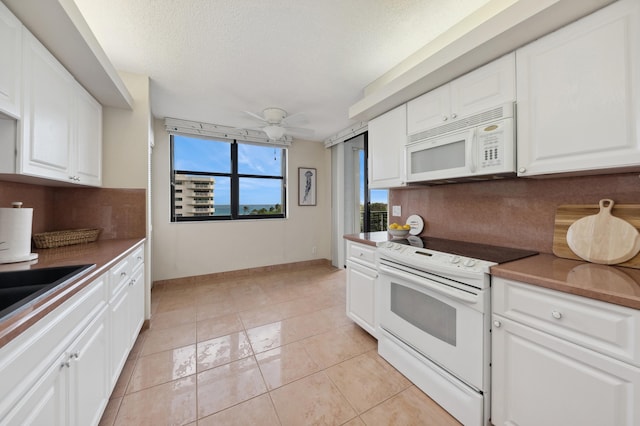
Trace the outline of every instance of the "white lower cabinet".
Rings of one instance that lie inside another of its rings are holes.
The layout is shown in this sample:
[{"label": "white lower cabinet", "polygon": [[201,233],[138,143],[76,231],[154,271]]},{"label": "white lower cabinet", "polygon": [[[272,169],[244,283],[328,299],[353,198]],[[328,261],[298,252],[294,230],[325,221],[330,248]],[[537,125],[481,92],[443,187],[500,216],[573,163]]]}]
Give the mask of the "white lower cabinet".
[{"label": "white lower cabinet", "polygon": [[[110,395],[144,320],[144,245],[141,245],[109,271],[102,275],[13,340],[0,349],[0,426],[31,425],[89,426],[98,424],[106,406]],[[122,283],[115,296],[111,297],[113,271],[124,273]],[[128,269],[135,266],[133,274],[126,270],[118,269],[124,263]]]},{"label": "white lower cabinet", "polygon": [[[492,348],[492,423],[496,425],[545,426],[562,425],[600,425],[640,425],[640,369],[638,365],[640,354],[634,351],[634,358],[628,362],[619,360],[625,356],[621,350],[617,357],[609,355],[615,341],[624,342],[624,346],[636,346],[638,341],[637,328],[640,318],[637,311],[626,308],[507,280],[495,278],[493,285]],[[582,324],[577,322],[583,309],[589,306],[593,319]],[[596,349],[600,342],[595,338],[601,333],[610,334],[610,342],[602,341],[603,351]]]},{"label": "white lower cabinet", "polygon": [[67,369],[70,375],[69,386],[69,411],[70,415],[69,424],[80,425],[95,425],[99,423],[110,394],[109,377],[108,373],[109,361],[108,345],[109,335],[108,311],[106,305],[78,339],[68,355],[69,365]]},{"label": "white lower cabinet", "polygon": [[55,359],[40,380],[9,414],[2,420],[2,424],[29,425],[37,426],[42,425],[94,425],[98,424],[109,399],[107,377],[108,365],[106,307],[99,314],[70,348]]},{"label": "white lower cabinet", "polygon": [[375,265],[375,247],[373,247],[348,241],[347,248],[348,259],[347,260],[347,292],[346,297],[347,315],[365,330],[376,338],[377,319],[376,312],[376,283],[378,274]]},{"label": "white lower cabinet", "polygon": [[111,286],[111,296],[109,302],[111,323],[110,356],[109,376],[110,390],[114,387],[127,359],[130,350],[135,342],[144,321],[144,261],[143,257],[144,245],[138,248],[129,256],[116,265],[110,272]]}]

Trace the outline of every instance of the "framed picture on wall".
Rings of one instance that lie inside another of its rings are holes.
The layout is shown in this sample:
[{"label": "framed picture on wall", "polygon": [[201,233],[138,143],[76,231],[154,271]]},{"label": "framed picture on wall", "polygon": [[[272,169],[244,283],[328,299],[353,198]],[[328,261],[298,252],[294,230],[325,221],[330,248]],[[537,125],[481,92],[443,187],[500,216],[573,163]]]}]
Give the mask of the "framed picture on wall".
[{"label": "framed picture on wall", "polygon": [[298,205],[303,206],[316,206],[317,179],[317,172],[315,168],[310,168],[298,167],[298,184],[299,190]]}]

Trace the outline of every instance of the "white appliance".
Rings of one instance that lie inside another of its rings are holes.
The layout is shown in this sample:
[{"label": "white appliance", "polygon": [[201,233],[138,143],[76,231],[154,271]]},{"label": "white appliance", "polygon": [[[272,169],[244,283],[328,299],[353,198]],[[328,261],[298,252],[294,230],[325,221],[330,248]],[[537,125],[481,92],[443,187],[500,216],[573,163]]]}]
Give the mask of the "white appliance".
[{"label": "white appliance", "polygon": [[465,425],[490,425],[490,267],[499,263],[535,254],[534,252],[431,238],[412,237],[408,240],[395,240],[383,243],[378,249],[379,286],[378,291],[380,317],[378,351],[381,355],[440,405]]},{"label": "white appliance", "polygon": [[484,180],[516,175],[516,158],[514,115],[514,103],[509,103],[459,120],[408,136],[406,148],[407,176],[407,183],[429,182],[434,184],[441,183],[449,183],[462,180]]}]

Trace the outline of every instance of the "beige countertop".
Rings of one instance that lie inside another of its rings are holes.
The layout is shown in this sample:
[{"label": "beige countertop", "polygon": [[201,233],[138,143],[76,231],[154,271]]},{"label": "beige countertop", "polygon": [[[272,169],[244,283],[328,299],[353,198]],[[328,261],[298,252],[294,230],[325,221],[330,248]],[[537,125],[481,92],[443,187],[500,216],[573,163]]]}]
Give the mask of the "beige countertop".
[{"label": "beige countertop", "polygon": [[[560,258],[551,254],[539,254],[526,258],[501,264],[491,268],[491,274],[496,277],[506,278],[559,291],[569,293],[640,310],[640,270],[636,269],[595,264],[581,261]],[[375,232],[345,235],[344,239],[368,245],[375,246],[391,239],[387,232]]]},{"label": "beige countertop", "polygon": [[102,240],[92,243],[75,245],[57,248],[35,250],[40,255],[35,261],[6,264],[0,265],[0,272],[84,264],[95,264],[96,266],[78,278],[56,288],[41,299],[35,302],[24,306],[15,313],[0,321],[0,348],[23,332],[58,306],[92,282],[129,254],[134,249],[144,242],[144,238],[136,238],[134,239]]}]

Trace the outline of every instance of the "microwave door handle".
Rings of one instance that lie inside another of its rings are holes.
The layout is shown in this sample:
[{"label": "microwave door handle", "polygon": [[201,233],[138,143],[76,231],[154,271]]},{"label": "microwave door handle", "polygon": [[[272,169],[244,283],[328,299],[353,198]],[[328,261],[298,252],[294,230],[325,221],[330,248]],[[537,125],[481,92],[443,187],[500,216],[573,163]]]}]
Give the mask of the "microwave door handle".
[{"label": "microwave door handle", "polygon": [[469,170],[472,174],[476,172],[476,148],[475,150],[476,145],[476,141],[477,135],[476,128],[472,128],[470,131],[468,140],[471,141],[467,145],[467,157],[469,160]]}]

